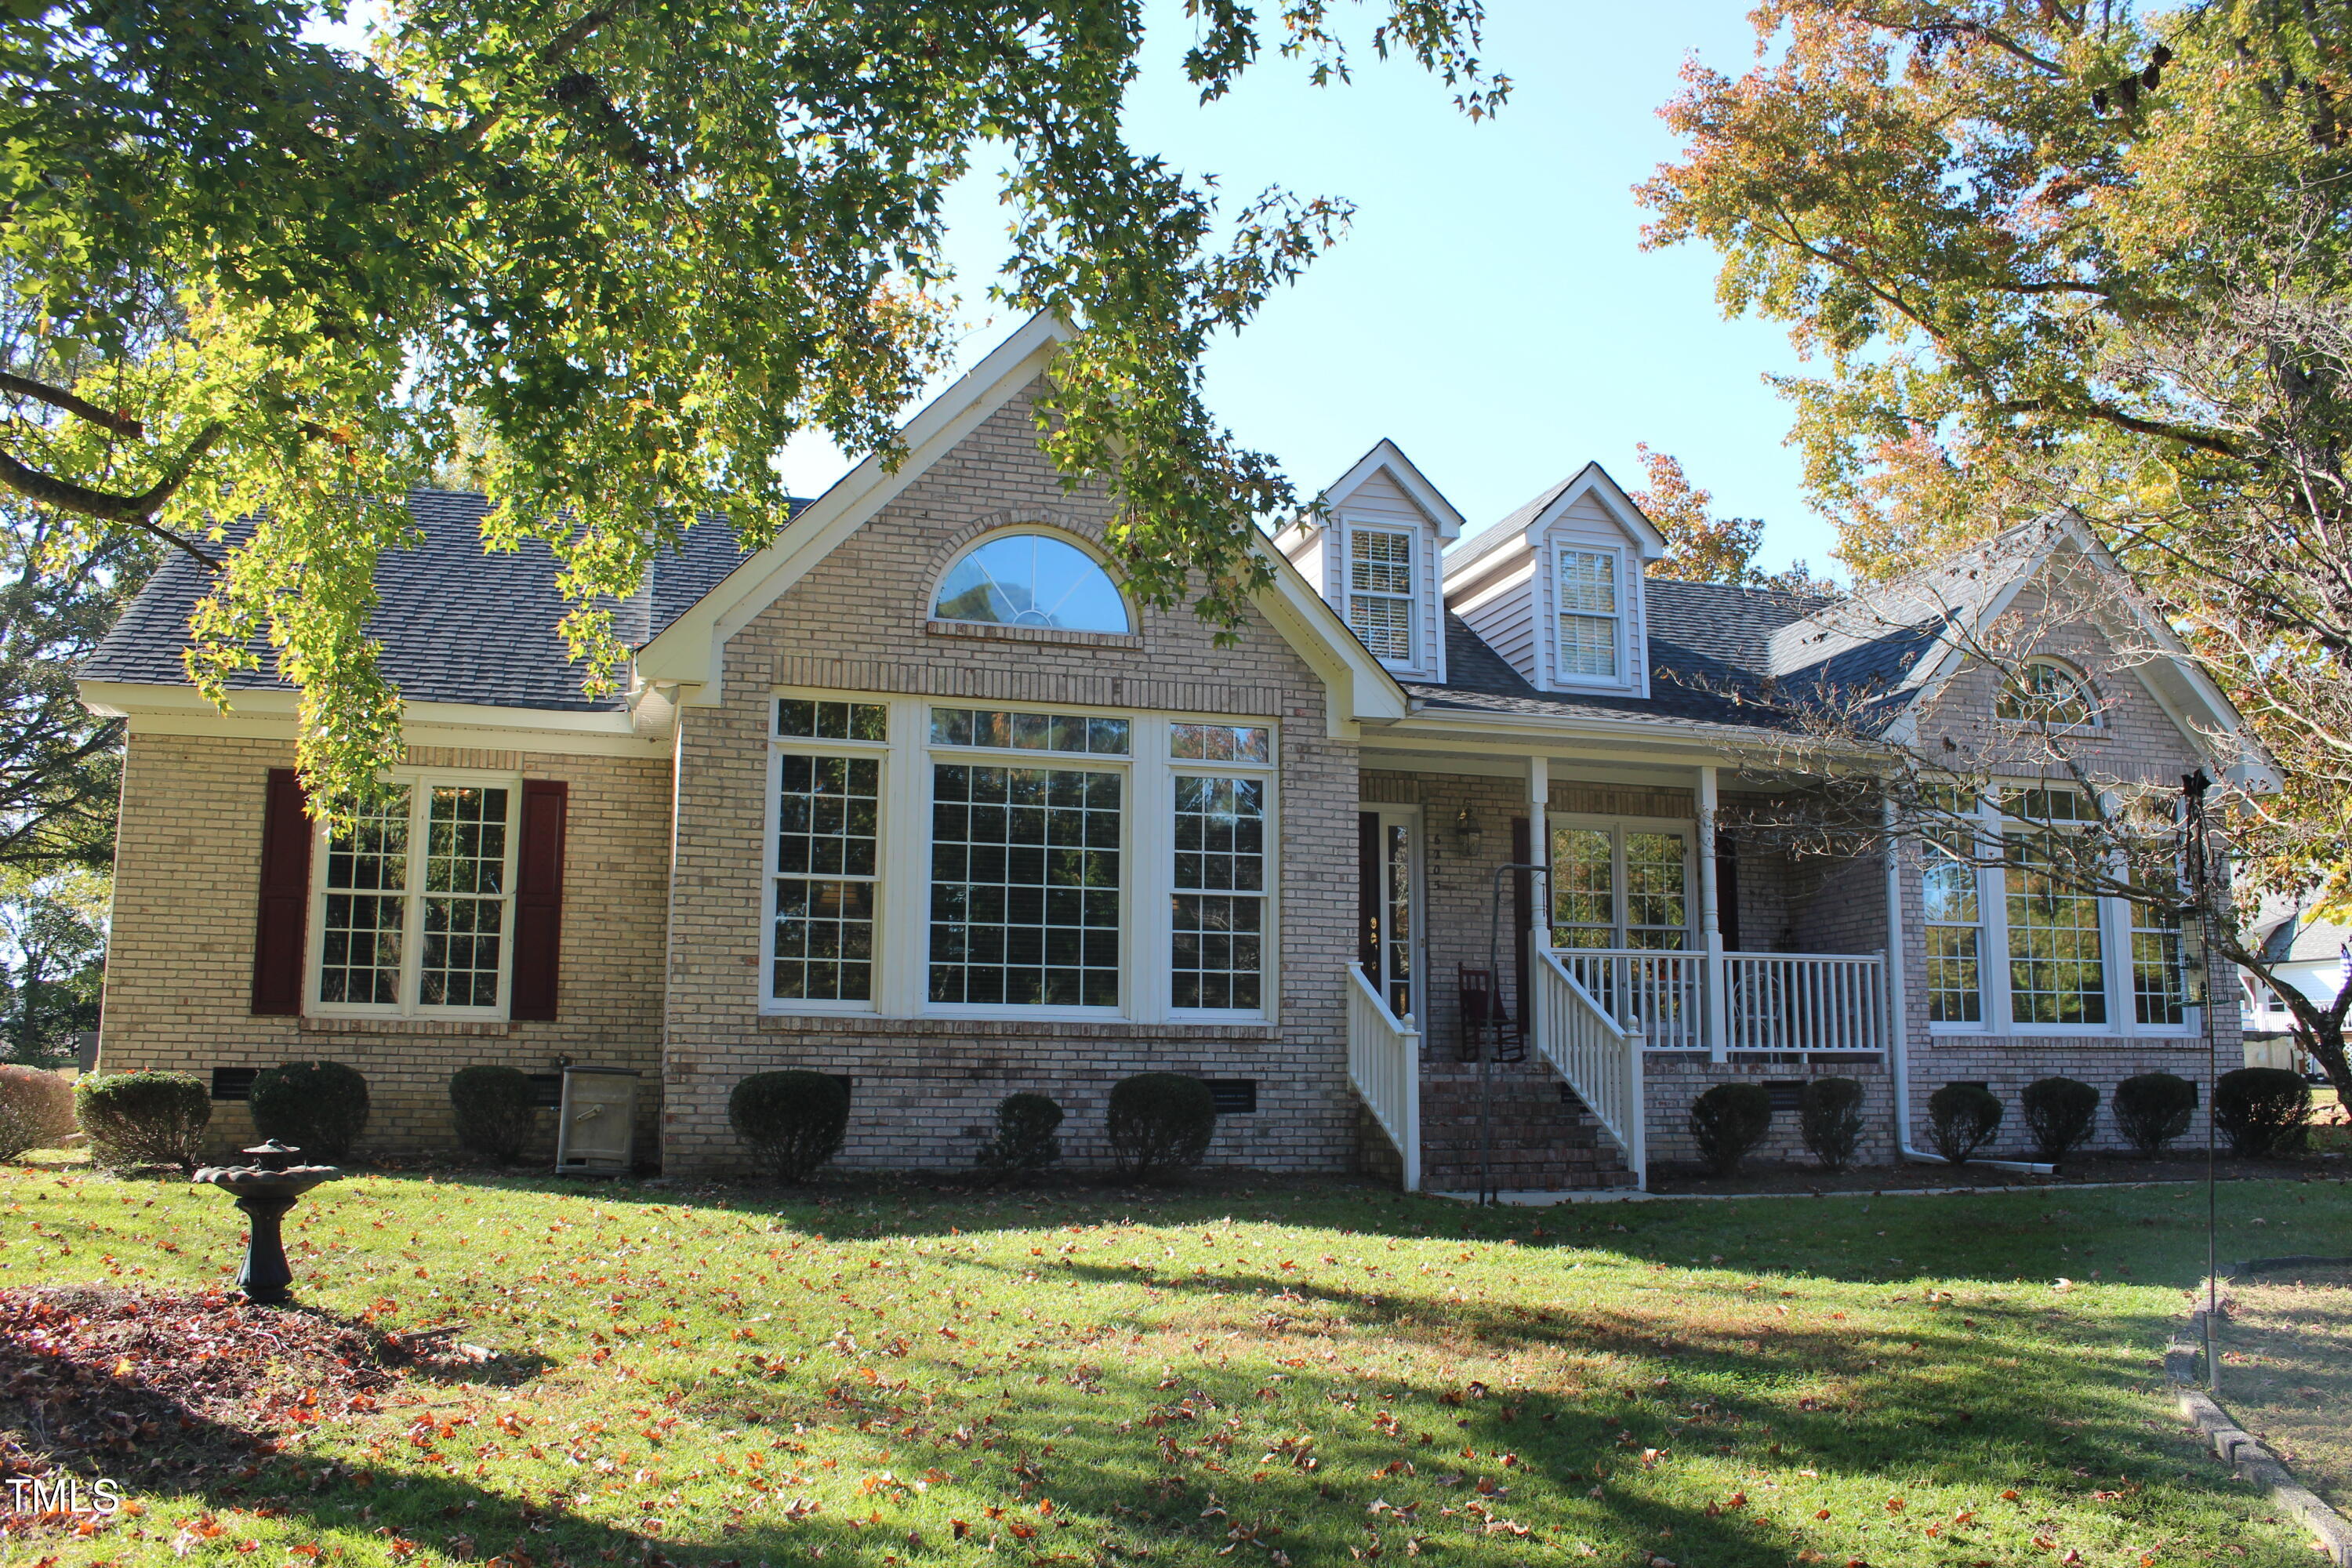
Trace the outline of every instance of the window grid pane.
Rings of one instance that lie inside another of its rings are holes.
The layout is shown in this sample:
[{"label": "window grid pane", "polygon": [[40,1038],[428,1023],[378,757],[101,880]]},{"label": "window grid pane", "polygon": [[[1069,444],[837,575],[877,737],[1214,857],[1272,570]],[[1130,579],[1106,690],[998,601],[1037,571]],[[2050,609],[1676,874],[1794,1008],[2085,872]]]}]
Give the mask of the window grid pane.
[{"label": "window grid pane", "polygon": [[787,754],[781,756],[772,990],[777,1000],[871,1001],[874,883],[878,863],[880,758],[866,756],[808,756]]},{"label": "window grid pane", "polygon": [[1351,534],[1351,592],[1409,596],[1412,592],[1412,536],[1403,532],[1382,531],[1357,531]]},{"label": "window grid pane", "polygon": [[1174,896],[1171,948],[1172,1005],[1178,1008],[1256,1009],[1262,1005],[1262,930],[1265,864],[1265,784],[1262,780],[1179,775],[1174,778]]},{"label": "window grid pane", "polygon": [[985,542],[962,557],[946,574],[932,610],[936,619],[1126,634],[1132,630],[1125,602],[1107,573],[1092,558],[1071,543],[1043,534],[1015,534]]},{"label": "window grid pane", "polygon": [[1119,999],[1121,778],[1117,773],[938,763],[934,771],[929,994],[933,1003],[1116,1007]]},{"label": "window grid pane", "polygon": [[1606,551],[1564,550],[1559,562],[1560,612],[1613,617],[1619,610],[1615,555]]},{"label": "window grid pane", "polygon": [[2066,887],[2052,869],[2056,861],[2049,847],[2034,837],[2012,836],[2005,876],[2012,1018],[2019,1024],[2069,1026],[2104,1025],[2107,1018],[2098,897]]},{"label": "window grid pane", "polygon": [[1348,605],[1350,627],[1374,656],[1390,662],[1409,662],[1412,655],[1412,607],[1410,600],[1353,594]]},{"label": "window grid pane", "polygon": [[1627,933],[1628,946],[1677,951],[1686,946],[1686,840],[1679,834],[1629,832],[1625,837]]},{"label": "window grid pane", "polygon": [[777,731],[781,737],[860,741],[880,742],[887,740],[887,709],[886,704],[783,698],[777,700]]},{"label": "window grid pane", "polygon": [[2128,904],[2131,922],[2131,955],[2136,1021],[2141,1025],[2177,1026],[2186,1023],[2189,1004],[2179,914],[2154,909],[2137,902]]},{"label": "window grid pane", "polygon": [[1617,625],[1615,618],[1572,613],[1559,616],[1559,667],[1564,674],[1611,677],[1618,675]]},{"label": "window grid pane", "polygon": [[1616,928],[1612,835],[1605,829],[1555,827],[1551,833],[1553,943],[1559,947],[1605,948],[1614,946]]},{"label": "window grid pane", "polygon": [[1979,1024],[1983,1019],[1980,958],[1980,912],[1976,867],[1942,840],[1931,838],[1927,851],[1929,861],[1923,873],[1928,995],[1931,1022]]},{"label": "window grid pane", "polygon": [[499,1005],[499,979],[504,938],[505,885],[509,791],[502,788],[436,786],[428,798],[418,1001],[421,1006],[493,1007]]},{"label": "window grid pane", "polygon": [[1126,756],[1129,750],[1129,720],[999,710],[934,708],[931,716],[931,742],[938,745],[970,746],[1083,754]]},{"label": "window grid pane", "polygon": [[1180,722],[1171,726],[1171,757],[1179,760],[1267,763],[1272,761],[1272,729],[1265,727]]},{"label": "window grid pane", "polygon": [[321,931],[318,999],[324,1004],[397,1005],[404,949],[410,825],[410,793],[405,785],[394,789],[370,810],[356,815],[330,836],[327,847],[325,913]]}]

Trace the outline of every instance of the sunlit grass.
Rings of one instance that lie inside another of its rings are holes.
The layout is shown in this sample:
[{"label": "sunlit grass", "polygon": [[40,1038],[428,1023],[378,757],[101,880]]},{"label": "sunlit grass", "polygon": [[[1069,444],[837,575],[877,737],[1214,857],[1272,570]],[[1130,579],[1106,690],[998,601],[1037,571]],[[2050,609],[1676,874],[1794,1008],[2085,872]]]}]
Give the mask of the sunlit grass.
[{"label": "sunlit grass", "polygon": [[[2158,1347],[2205,1256],[2197,1188],[1675,1203],[1488,1213],[1359,1187],[1311,1184],[1211,1193],[793,1198],[764,1193],[373,1176],[323,1187],[294,1212],[289,1239],[307,1302],[400,1330],[455,1321],[501,1356],[481,1381],[413,1383],[376,1415],[298,1436],[261,1474],[201,1496],[162,1494],[90,1540],[39,1542],[65,1563],[256,1563],[631,1562],[1031,1563],[1337,1563],[1413,1554],[1458,1563],[2002,1564],[2305,1563],[2309,1547],[2190,1444],[2158,1389]],[[209,1189],[21,1168],[0,1175],[0,1283],[183,1288],[226,1281],[240,1247],[236,1213]],[[2352,1194],[2342,1184],[2245,1183],[2224,1187],[2225,1255],[2341,1246]]]}]

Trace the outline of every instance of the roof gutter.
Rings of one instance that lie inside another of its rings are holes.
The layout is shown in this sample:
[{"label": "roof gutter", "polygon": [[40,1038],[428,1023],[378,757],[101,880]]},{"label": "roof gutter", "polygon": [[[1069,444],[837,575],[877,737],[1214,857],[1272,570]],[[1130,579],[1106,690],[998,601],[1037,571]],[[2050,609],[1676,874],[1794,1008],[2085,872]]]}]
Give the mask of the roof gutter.
[{"label": "roof gutter", "polygon": [[[1899,856],[1892,831],[1886,837],[1884,850],[1888,930],[1888,945],[1886,961],[1889,1056],[1893,1089],[1895,1146],[1902,1158],[1917,1163],[1951,1164],[1942,1155],[1914,1147],[1908,1141],[1911,1127],[1904,957],[1906,952]],[[1986,1168],[2038,1175],[2055,1174],[2053,1164],[1993,1159],[1970,1162]],[[1891,830],[1895,816],[1892,799],[1883,805],[1883,821]]]}]

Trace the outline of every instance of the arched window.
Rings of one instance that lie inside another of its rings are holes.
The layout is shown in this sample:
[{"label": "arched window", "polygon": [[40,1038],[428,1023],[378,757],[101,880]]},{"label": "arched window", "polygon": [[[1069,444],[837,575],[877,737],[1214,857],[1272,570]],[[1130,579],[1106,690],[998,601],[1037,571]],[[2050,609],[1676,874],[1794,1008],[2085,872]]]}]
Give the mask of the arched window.
[{"label": "arched window", "polygon": [[2077,672],[2056,659],[2036,658],[2026,662],[2004,687],[1995,707],[1997,715],[2003,720],[2040,724],[2054,728],[2095,726],[2099,722],[2097,704],[2086,681]]},{"label": "arched window", "polygon": [[1090,555],[1071,543],[1048,534],[1026,532],[995,536],[978,545],[957,561],[943,579],[931,612],[934,619],[950,621],[1124,634],[1132,629],[1126,604],[1108,574]]}]

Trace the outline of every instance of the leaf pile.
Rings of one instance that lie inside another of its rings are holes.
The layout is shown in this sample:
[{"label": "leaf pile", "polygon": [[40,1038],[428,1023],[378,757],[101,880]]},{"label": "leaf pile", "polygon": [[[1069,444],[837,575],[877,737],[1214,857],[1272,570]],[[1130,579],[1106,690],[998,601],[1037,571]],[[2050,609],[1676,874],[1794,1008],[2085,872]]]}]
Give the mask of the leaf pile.
[{"label": "leaf pile", "polygon": [[395,1380],[393,1369],[416,1359],[420,1347],[307,1310],[259,1308],[221,1292],[168,1294],[83,1288],[0,1290],[0,1477],[47,1476],[61,1469],[115,1478],[193,1477],[247,1468],[283,1433],[323,1420],[369,1412]]}]

